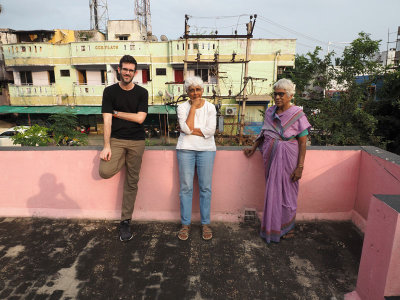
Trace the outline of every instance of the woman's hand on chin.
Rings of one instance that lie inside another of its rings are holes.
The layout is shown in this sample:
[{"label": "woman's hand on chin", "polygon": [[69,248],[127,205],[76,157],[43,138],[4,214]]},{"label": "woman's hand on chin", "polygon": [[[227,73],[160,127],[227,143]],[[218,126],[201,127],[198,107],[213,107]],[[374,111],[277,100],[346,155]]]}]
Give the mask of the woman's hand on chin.
[{"label": "woman's hand on chin", "polygon": [[203,99],[201,98],[194,98],[196,99],[191,99],[191,106],[193,106],[195,108],[199,108],[201,107],[203,103]]}]

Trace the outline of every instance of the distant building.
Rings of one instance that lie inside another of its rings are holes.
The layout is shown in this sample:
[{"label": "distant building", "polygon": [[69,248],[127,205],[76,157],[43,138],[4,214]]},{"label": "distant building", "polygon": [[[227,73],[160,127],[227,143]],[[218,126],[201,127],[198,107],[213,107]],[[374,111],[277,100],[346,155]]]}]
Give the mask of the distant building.
[{"label": "distant building", "polygon": [[375,58],[379,62],[384,66],[396,66],[397,62],[398,63],[395,59],[396,55],[396,49],[394,48],[392,48],[388,50],[390,51],[383,51],[377,54]]},{"label": "distant building", "polygon": [[[74,31],[61,29],[49,31],[15,31],[6,35],[7,40],[2,46],[6,70],[12,74],[13,83],[8,84],[10,104],[16,106],[54,107],[58,106],[85,107],[91,106],[100,107],[104,87],[118,81],[117,69],[120,58],[127,53],[134,56],[138,62],[138,71],[135,76],[134,81],[149,90],[149,105],[159,105],[176,100],[183,94],[183,71],[185,52],[185,40],[168,40],[164,35],[159,42],[154,36],[148,40],[141,32],[138,20],[108,21],[108,41],[99,31]],[[208,97],[217,96],[213,100],[221,105],[221,113],[229,123],[237,122],[241,100],[237,95],[241,93],[244,84],[243,75],[246,44],[246,39],[201,39],[188,41],[188,74],[201,76],[205,83],[204,96]],[[285,69],[294,67],[296,39],[252,39],[251,46],[247,88],[248,97],[245,122],[262,122],[262,112],[271,100],[272,84]]]}]

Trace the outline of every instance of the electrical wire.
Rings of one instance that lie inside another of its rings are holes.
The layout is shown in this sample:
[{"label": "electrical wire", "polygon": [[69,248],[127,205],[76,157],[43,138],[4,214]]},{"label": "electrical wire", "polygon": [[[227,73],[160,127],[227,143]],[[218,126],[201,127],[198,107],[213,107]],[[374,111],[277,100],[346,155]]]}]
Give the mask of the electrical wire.
[{"label": "electrical wire", "polygon": [[[192,27],[199,29],[216,29],[216,27],[214,26],[200,26],[192,25]],[[217,30],[219,28],[232,28],[236,26],[237,29],[237,25],[243,25],[248,24],[246,23],[241,23],[239,24],[239,23],[235,25],[223,26],[218,26]]]},{"label": "electrical wire", "polygon": [[299,32],[282,25],[271,20],[262,16],[258,15],[258,19],[260,19],[260,20],[278,27],[282,29],[292,33],[303,37],[304,38],[311,40],[320,44],[323,44],[329,46],[329,45],[333,47],[337,48],[341,50],[344,50],[344,47],[339,46],[334,44],[330,44],[327,42],[322,41],[318,39],[314,38],[310,36]]},{"label": "electrical wire", "polygon": [[245,16],[253,16],[249,14],[240,14],[242,15],[228,16],[223,16],[207,17],[203,17],[188,15],[189,18],[202,19],[222,19],[235,18]]},{"label": "electrical wire", "polygon": [[[271,34],[276,35],[276,36],[284,39],[288,39],[288,38],[282,35],[275,33],[264,28],[259,26],[257,26],[257,29],[260,29]],[[296,44],[297,44],[307,47],[311,48],[315,48],[315,46],[313,46],[305,44],[302,43],[297,40],[296,39]]]}]

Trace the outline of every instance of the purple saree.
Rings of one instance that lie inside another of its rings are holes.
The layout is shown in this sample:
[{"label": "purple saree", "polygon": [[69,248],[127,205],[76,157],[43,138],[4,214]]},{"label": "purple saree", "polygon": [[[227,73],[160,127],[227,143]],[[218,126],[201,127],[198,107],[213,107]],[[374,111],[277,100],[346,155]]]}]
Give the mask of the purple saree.
[{"label": "purple saree", "polygon": [[302,109],[296,106],[292,106],[284,112],[278,116],[275,112],[277,108],[275,105],[266,110],[264,124],[258,138],[264,138],[263,142],[260,146],[264,162],[266,185],[264,209],[260,236],[265,239],[267,243],[274,242],[279,242],[281,237],[294,228],[297,205],[298,187],[298,181],[292,182],[290,176],[297,166],[298,156],[299,151],[296,136],[311,127]]}]

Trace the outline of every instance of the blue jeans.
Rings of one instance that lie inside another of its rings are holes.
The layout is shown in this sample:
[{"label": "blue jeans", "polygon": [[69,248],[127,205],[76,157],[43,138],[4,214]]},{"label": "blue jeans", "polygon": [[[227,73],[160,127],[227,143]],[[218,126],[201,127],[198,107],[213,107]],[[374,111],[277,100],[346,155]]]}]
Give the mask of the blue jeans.
[{"label": "blue jeans", "polygon": [[194,171],[196,166],[198,176],[200,197],[200,206],[201,224],[210,224],[210,212],[211,196],[212,176],[214,160],[216,152],[214,151],[177,150],[177,156],[179,169],[180,185],[180,194],[181,223],[184,225],[190,225],[191,221]]}]

